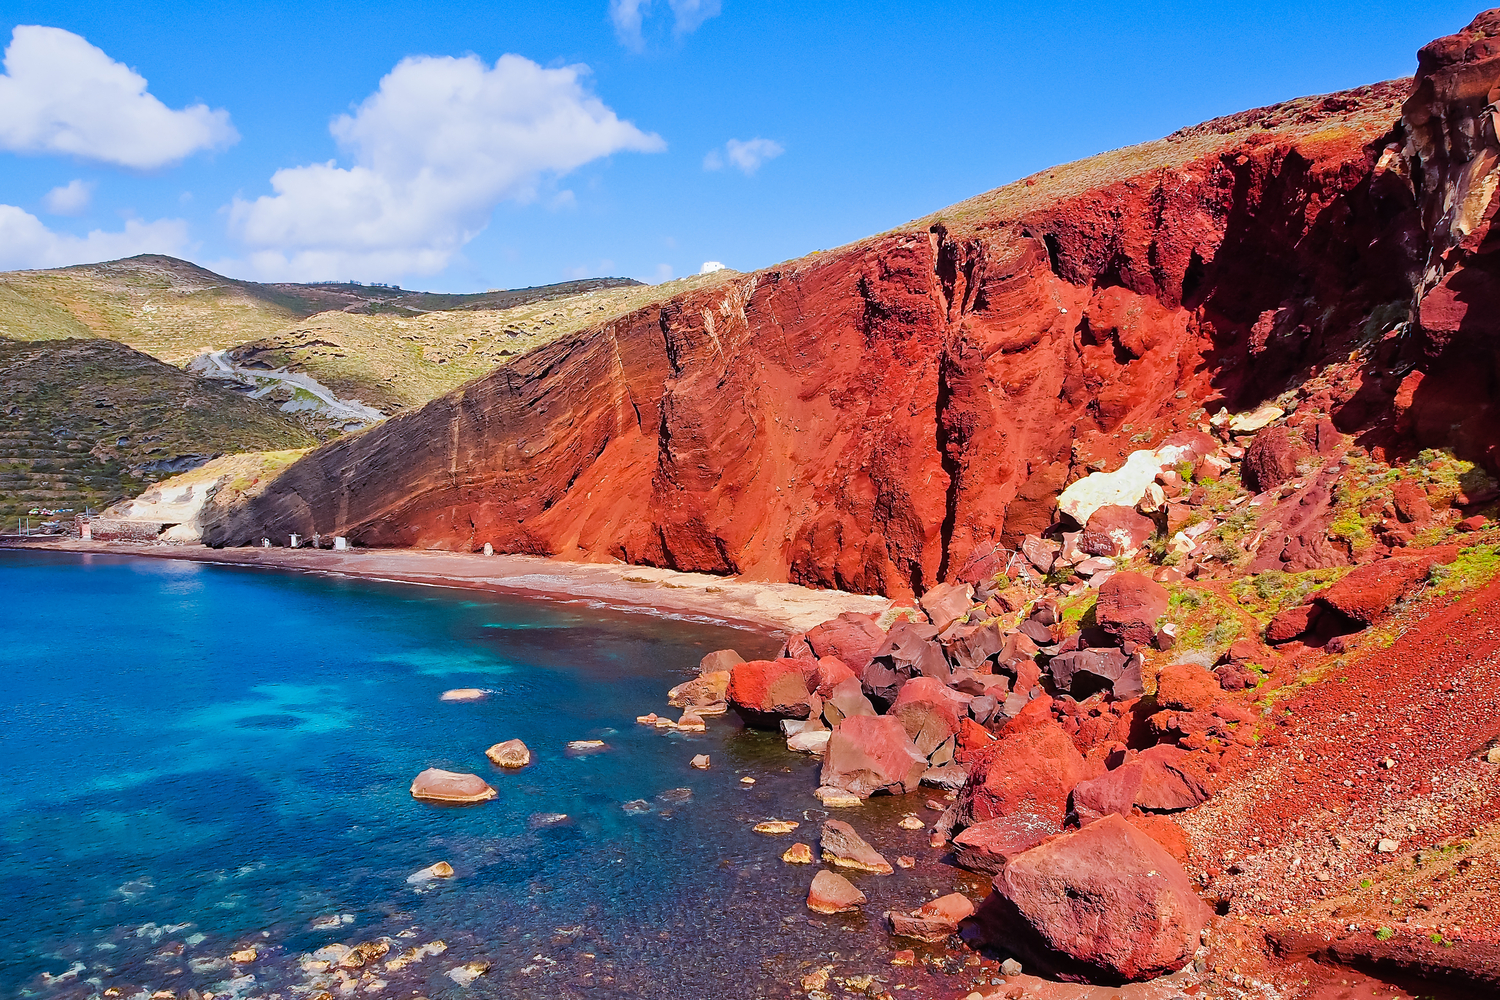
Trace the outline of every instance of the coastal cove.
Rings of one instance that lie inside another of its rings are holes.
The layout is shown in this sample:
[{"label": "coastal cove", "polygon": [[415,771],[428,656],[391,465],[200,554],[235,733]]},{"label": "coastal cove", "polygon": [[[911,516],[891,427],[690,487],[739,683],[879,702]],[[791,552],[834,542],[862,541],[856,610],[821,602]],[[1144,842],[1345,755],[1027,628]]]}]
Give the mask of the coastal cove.
[{"label": "coastal cove", "polygon": [[[220,996],[283,996],[308,983],[307,956],[329,945],[385,941],[392,950],[376,968],[390,995],[538,997],[615,994],[780,996],[818,956],[848,973],[889,970],[890,937],[877,919],[808,916],[802,903],[811,871],[779,860],[793,839],[752,832],[766,818],[796,819],[810,837],[825,814],[812,795],[818,761],[788,753],[783,740],[718,717],[703,734],[664,733],[635,723],[635,716],[664,709],[666,689],[689,676],[704,653],[731,645],[747,656],[773,654],[779,641],[765,632],[513,597],[302,574],[258,573],[192,562],[46,552],[0,551],[0,590],[9,596],[0,662],[11,679],[2,713],[13,784],[0,813],[0,930],[8,944],[0,988],[7,995],[86,997],[111,984],[129,995],[196,989]],[[940,867],[917,833],[895,824],[922,796],[876,799],[851,817],[881,850],[926,856],[913,873],[859,880],[875,911],[914,905]],[[435,808],[409,798],[410,779],[427,766],[480,773],[499,791],[497,800],[469,809]],[[484,760],[485,746],[521,737],[534,753],[531,767],[505,774]],[[456,876],[412,885],[409,875],[446,860]],[[465,686],[488,691],[478,703],[442,703],[441,692]],[[450,973],[474,961],[489,969],[464,987]],[[424,955],[394,972],[385,963],[414,947]],[[598,753],[569,752],[568,742],[602,739]],[[701,752],[713,759],[706,772],[688,765]],[[906,983],[942,970],[904,969]],[[254,962],[229,959],[253,945]]]}]

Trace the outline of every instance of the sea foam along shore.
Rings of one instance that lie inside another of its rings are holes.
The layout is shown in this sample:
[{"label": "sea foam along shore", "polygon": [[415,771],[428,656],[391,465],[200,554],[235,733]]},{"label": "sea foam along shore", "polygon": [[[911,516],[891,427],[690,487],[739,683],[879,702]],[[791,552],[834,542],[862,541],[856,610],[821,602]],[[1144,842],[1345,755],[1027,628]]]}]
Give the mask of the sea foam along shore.
[{"label": "sea foam along shore", "polygon": [[761,582],[618,563],[578,563],[533,556],[476,554],[404,549],[355,549],[342,551],[276,548],[214,548],[186,545],[84,541],[67,538],[0,542],[0,548],[134,556],[305,572],[597,603],[620,610],[647,610],[663,615],[798,633],[847,611],[880,615],[893,605],[888,598],[806,588],[794,584]]}]

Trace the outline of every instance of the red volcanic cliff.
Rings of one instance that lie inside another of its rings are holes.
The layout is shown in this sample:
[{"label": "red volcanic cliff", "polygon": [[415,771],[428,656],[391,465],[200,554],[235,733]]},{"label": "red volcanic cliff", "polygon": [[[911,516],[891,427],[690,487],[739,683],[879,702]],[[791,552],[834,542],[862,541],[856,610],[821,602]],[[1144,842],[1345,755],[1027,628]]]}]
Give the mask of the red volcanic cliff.
[{"label": "red volcanic cliff", "polygon": [[[309,454],[255,501],[206,534],[210,544],[239,544],[288,532],[346,534],[360,544],[525,552],[585,560],[611,559],[904,597],[946,578],[989,576],[989,553],[1053,522],[1056,495],[1068,481],[1205,420],[1205,409],[1240,408],[1307,385],[1332,362],[1349,369],[1316,385],[1339,427],[1379,446],[1446,438],[1481,453],[1495,440],[1487,416],[1454,418],[1451,397],[1420,379],[1430,372],[1490,399],[1495,367],[1466,371],[1462,344],[1491,337],[1492,311],[1461,313],[1451,302],[1490,295],[1488,183],[1498,146],[1485,104],[1496,75],[1484,16],[1467,33],[1423,49],[1419,78],[1263,108],[1184,130],[1165,139],[1046,171],[893,232],[689,293],[543,348],[419,409]],[[1454,223],[1450,192],[1467,183],[1485,205]],[[1422,345],[1405,322],[1420,285]]]}]

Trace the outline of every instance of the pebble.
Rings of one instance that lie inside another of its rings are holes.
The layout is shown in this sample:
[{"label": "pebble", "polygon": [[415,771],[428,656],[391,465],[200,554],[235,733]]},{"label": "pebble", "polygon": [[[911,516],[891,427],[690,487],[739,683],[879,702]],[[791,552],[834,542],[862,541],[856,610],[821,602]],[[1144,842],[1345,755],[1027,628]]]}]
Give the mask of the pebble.
[{"label": "pebble", "polygon": [[913,856],[902,855],[897,857],[896,862],[897,867],[908,869],[915,867],[916,861]]},{"label": "pebble", "polygon": [[1008,978],[1018,976],[1022,973],[1023,968],[1020,962],[1013,958],[1007,958],[1001,964],[1001,974]]},{"label": "pebble", "polygon": [[233,962],[237,964],[246,964],[255,962],[259,956],[257,950],[253,945],[246,948],[232,952],[228,957]]},{"label": "pebble", "polygon": [[709,769],[711,765],[710,756],[705,754],[701,754],[693,757],[690,762],[690,766],[697,769]]},{"label": "pebble", "polygon": [[740,783],[747,785],[752,785],[756,783],[756,778],[745,776],[740,779]]},{"label": "pebble", "polygon": [[897,824],[901,829],[910,830],[919,830],[924,828],[925,824],[916,814],[906,814]]},{"label": "pebble", "polygon": [[1379,853],[1391,854],[1396,853],[1399,849],[1399,843],[1392,839],[1386,838],[1380,840],[1376,846],[1376,851]]}]

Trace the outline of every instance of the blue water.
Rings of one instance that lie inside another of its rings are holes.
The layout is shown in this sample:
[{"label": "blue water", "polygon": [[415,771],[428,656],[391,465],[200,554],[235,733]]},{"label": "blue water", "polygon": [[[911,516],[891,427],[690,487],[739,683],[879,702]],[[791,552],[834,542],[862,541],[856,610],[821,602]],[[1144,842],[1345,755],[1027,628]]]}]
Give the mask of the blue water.
[{"label": "blue water", "polygon": [[[746,656],[771,654],[778,640],[752,631],[558,603],[158,560],[0,551],[0,755],[7,780],[0,822],[0,994],[76,998],[195,988],[239,997],[317,994],[303,957],[326,945],[385,939],[391,954],[440,939],[447,949],[395,972],[352,969],[358,996],[784,996],[809,956],[877,963],[890,948],[877,924],[879,907],[918,904],[928,893],[900,875],[869,884],[871,918],[809,919],[801,904],[813,870],[780,863],[786,845],[816,838],[816,762],[789,754],[780,740],[717,718],[703,735],[665,734],[634,723],[636,716],[665,709],[665,689],[689,676],[703,653],[730,645]],[[432,808],[409,798],[410,780],[426,766],[481,773],[500,793],[496,801],[470,808]],[[918,798],[867,808],[871,839],[889,852],[920,853],[923,834],[895,830],[894,817],[922,806]],[[513,737],[532,747],[534,765],[507,775],[488,765],[484,748]],[[809,820],[802,837],[768,839],[748,829],[768,816]],[[457,877],[415,888],[406,876],[437,861],[449,861]],[[465,988],[446,973],[469,960],[489,962],[490,970]],[[489,690],[481,703],[441,703],[440,692],[462,686]],[[258,943],[258,961],[237,968],[223,957],[243,944]],[[570,755],[568,740],[604,739],[604,752]],[[713,756],[709,772],[688,767],[695,753]]]}]

